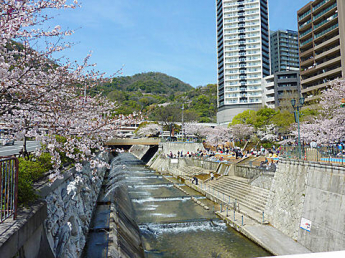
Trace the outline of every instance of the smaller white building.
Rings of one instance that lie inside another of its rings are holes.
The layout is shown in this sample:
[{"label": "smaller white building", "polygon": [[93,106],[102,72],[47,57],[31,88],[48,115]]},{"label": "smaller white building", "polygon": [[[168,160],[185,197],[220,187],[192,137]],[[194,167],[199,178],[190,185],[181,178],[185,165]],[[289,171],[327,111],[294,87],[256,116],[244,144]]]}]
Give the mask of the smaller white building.
[{"label": "smaller white building", "polygon": [[270,75],[270,76],[265,77],[262,79],[263,95],[263,104],[269,108],[275,108],[275,86],[274,75]]}]

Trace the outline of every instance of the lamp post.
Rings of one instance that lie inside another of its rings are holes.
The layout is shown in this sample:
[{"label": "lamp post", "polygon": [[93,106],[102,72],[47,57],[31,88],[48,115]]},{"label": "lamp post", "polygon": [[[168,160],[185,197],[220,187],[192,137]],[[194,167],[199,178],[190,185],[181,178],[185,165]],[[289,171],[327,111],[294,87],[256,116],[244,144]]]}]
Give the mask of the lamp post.
[{"label": "lamp post", "polygon": [[300,130],[300,123],[299,118],[300,114],[300,110],[304,103],[304,100],[306,100],[302,97],[300,97],[298,104],[296,100],[297,99],[291,99],[291,103],[293,108],[294,108],[295,118],[296,123],[297,121],[298,127],[298,154],[300,160],[301,158],[301,147]]}]

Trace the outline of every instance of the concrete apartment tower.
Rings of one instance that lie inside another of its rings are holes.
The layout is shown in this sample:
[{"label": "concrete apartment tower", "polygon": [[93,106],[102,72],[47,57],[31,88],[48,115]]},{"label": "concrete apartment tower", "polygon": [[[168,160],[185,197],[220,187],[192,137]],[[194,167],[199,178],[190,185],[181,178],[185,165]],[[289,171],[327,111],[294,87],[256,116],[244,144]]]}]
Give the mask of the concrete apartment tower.
[{"label": "concrete apartment tower", "polygon": [[303,95],[306,99],[306,105],[311,105],[318,102],[321,93],[330,83],[334,79],[343,77],[345,73],[345,0],[316,0],[307,4],[297,12],[299,36],[300,58],[301,90]]},{"label": "concrete apartment tower", "polygon": [[299,61],[298,33],[297,31],[287,30],[285,31],[280,30],[276,31],[271,31],[270,36],[271,75],[262,79],[263,95],[263,103],[270,108],[279,108],[282,102],[289,98],[296,96],[300,94],[300,84]]},{"label": "concrete apartment tower", "polygon": [[299,56],[298,35],[298,31],[287,30],[285,31],[279,30],[270,33],[270,46],[271,68],[271,74],[278,72],[290,70],[299,70]]},{"label": "concrete apartment tower", "polygon": [[234,116],[248,109],[257,110],[262,106],[262,91],[261,80],[270,74],[269,51],[268,5],[268,0],[216,0],[217,10],[217,40],[218,62],[218,104],[217,123],[224,124],[231,122]]}]

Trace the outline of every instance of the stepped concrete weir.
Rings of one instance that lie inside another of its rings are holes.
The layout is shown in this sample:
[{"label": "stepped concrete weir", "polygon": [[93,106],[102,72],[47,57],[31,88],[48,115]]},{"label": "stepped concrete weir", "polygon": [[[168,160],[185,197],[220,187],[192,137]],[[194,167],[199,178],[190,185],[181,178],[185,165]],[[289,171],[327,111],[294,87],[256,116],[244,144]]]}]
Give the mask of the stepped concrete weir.
[{"label": "stepped concrete weir", "polygon": [[231,257],[253,257],[268,256],[270,254],[229,227],[213,212],[219,208],[218,206],[201,194],[188,187],[183,181],[170,176],[162,175],[149,168],[132,155],[128,153],[122,153],[121,156],[127,168],[126,183],[128,190],[128,197],[131,201],[135,219],[136,222],[139,226],[146,257]]}]

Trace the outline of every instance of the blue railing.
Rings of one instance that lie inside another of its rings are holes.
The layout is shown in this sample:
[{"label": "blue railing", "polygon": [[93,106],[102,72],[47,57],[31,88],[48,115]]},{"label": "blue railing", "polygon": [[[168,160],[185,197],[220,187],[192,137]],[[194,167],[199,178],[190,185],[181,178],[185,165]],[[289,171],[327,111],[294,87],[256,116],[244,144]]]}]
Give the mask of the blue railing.
[{"label": "blue railing", "polygon": [[9,218],[13,215],[13,219],[16,219],[17,211],[18,186],[18,170],[19,162],[17,158],[13,157],[0,157],[0,204],[1,208],[0,215],[0,223]]}]

